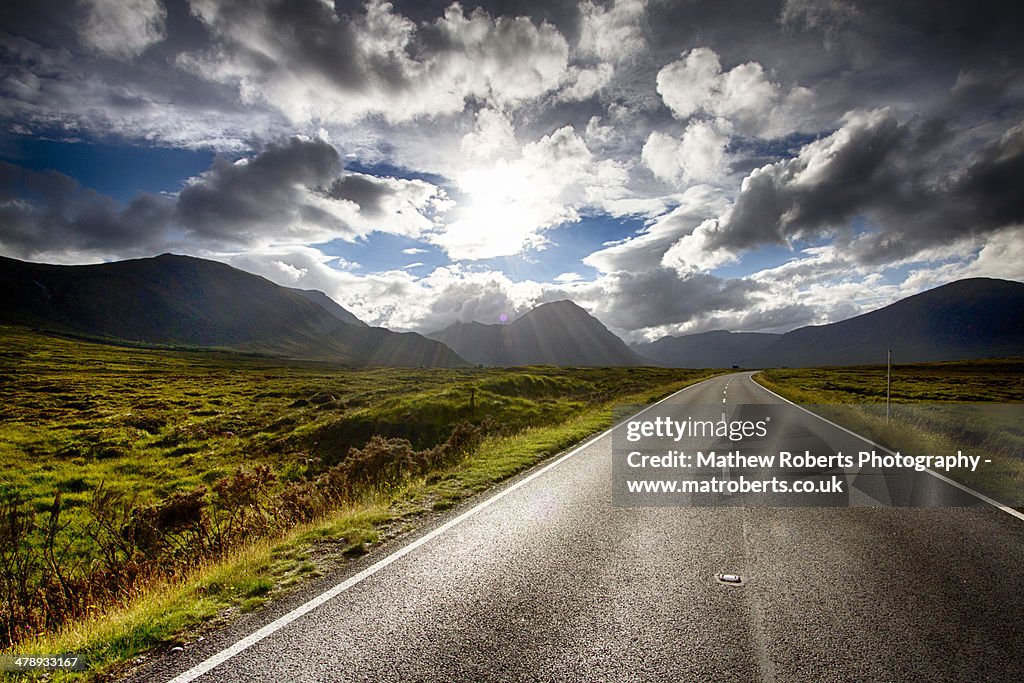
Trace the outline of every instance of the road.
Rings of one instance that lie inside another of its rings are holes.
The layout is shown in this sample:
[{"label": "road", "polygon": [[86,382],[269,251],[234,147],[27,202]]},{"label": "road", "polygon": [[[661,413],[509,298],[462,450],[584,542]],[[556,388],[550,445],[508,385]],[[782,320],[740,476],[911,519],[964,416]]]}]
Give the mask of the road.
[{"label": "road", "polygon": [[[349,579],[344,590],[298,617],[290,617],[244,650],[237,641],[313,597],[310,591],[145,669],[139,679],[187,681],[648,681],[1014,681],[1024,673],[1024,522],[922,472],[899,484],[873,488],[865,473],[847,473],[846,508],[829,499],[808,507],[771,507],[737,499],[723,506],[616,507],[610,498],[612,436],[607,435],[505,489],[500,499],[420,533],[398,557],[373,556],[329,584]],[[660,408],[721,404],[724,410],[755,410],[749,406],[782,402],[741,373],[711,379],[670,397]],[[831,447],[852,436],[806,414],[772,430],[807,445],[816,440]],[[958,507],[880,507],[872,493]],[[742,585],[725,585],[716,578],[724,572],[741,575]]]}]

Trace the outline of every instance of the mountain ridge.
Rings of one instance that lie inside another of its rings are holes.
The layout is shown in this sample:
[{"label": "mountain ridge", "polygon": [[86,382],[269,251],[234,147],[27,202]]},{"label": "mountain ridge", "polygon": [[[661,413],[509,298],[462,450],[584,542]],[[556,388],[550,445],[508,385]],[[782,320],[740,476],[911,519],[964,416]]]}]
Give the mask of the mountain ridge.
[{"label": "mountain ridge", "polygon": [[426,335],[369,326],[321,291],[289,288],[219,262],[184,255],[164,254],[156,257],[82,266],[67,266],[32,263],[0,256],[0,323],[26,325],[59,333],[144,344],[217,348],[301,358],[322,358],[355,365],[488,365],[633,366],[651,364],[679,367],[748,367],[848,365],[884,362],[890,348],[898,362],[920,362],[1024,355],[1024,283],[994,278],[967,278],[936,287],[840,322],[799,328],[783,334],[717,331],[675,336],[629,346],[580,306],[568,300],[543,303],[506,325],[463,321]]},{"label": "mountain ridge", "polygon": [[884,363],[890,348],[898,362],[924,362],[1024,355],[1024,283],[996,278],[977,277],[958,280],[904,298],[883,307],[838,322],[802,327],[782,334],[715,331],[688,335],[666,336],[652,342],[633,345],[634,350],[658,362],[677,367],[749,367],[851,365]]},{"label": "mountain ridge", "polygon": [[715,330],[707,332],[675,336],[664,336],[654,341],[631,345],[632,349],[640,355],[657,363],[675,367],[697,368],[742,366],[777,340],[781,334],[748,332],[733,332],[725,330]]},{"label": "mountain ridge", "polygon": [[575,366],[637,366],[647,364],[620,339],[581,307],[568,299],[539,305],[510,323],[499,325],[490,325],[474,321],[466,323],[459,322],[425,336],[445,343],[461,356],[474,363],[491,366],[544,365]]},{"label": "mountain ridge", "polygon": [[317,358],[357,365],[379,364],[404,366],[431,365],[461,366],[467,363],[444,345],[415,334],[407,335],[344,321],[339,317],[350,313],[338,305],[327,308],[300,291],[278,285],[266,279],[219,262],[188,256],[164,254],[156,257],[82,266],[67,266],[31,263],[0,256],[0,283],[6,294],[0,301],[0,322],[80,335],[145,343],[229,349],[300,358]]},{"label": "mountain ridge", "polygon": [[319,305],[330,313],[336,318],[346,323],[359,326],[368,327],[366,323],[336,302],[335,300],[325,293],[319,290],[310,290],[295,288],[287,288],[310,300]]},{"label": "mountain ridge", "polygon": [[890,348],[898,362],[924,362],[1024,355],[1024,283],[1004,279],[978,277],[954,281],[899,300],[881,308],[827,325],[808,326],[785,333],[773,344],[751,360],[758,365],[786,365],[795,367],[883,363]]}]

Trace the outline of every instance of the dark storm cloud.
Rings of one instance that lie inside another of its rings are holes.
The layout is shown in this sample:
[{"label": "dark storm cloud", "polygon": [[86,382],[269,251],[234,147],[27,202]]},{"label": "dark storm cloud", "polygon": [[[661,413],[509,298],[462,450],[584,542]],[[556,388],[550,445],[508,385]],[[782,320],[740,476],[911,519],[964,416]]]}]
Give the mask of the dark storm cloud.
[{"label": "dark storm cloud", "polygon": [[78,43],[79,27],[84,21],[86,12],[84,7],[74,0],[54,0],[50,2],[42,3],[31,0],[9,0],[0,5],[0,25],[5,33],[26,38],[46,47],[57,47],[62,46],[73,47]]},{"label": "dark storm cloud", "polygon": [[60,252],[85,252],[134,254],[145,253],[165,243],[167,226],[173,211],[173,202],[165,197],[144,193],[139,195],[126,206],[122,206],[111,198],[79,185],[74,179],[55,171],[37,172],[0,161],[0,243],[6,252],[24,258],[31,258],[37,254]]},{"label": "dark storm cloud", "polygon": [[384,232],[414,237],[433,226],[432,215],[444,209],[444,191],[426,181],[343,173],[341,157],[333,146],[324,140],[295,137],[286,141],[270,144],[258,155],[233,163],[221,157],[216,158],[211,169],[179,193],[176,217],[195,239],[227,245],[252,247],[274,243],[315,243],[339,239],[351,241],[373,232]]},{"label": "dark storm cloud", "polygon": [[842,132],[804,147],[799,156],[754,170],[746,177],[730,217],[710,242],[711,246],[744,249],[767,243],[784,244],[790,238],[842,225],[883,197],[891,187],[899,187],[899,172],[895,159],[909,132],[888,112],[875,112],[852,119]]},{"label": "dark storm cloud", "polygon": [[269,145],[262,153],[242,163],[233,163],[221,157],[216,158],[210,170],[196,183],[185,188],[178,196],[177,218],[198,237],[243,244],[258,239],[261,235],[286,233],[294,223],[306,221],[314,231],[323,223],[333,224],[338,221],[324,213],[314,200],[317,194],[324,195],[324,188],[340,175],[342,168],[340,157],[334,147],[324,141],[294,138],[286,142]]},{"label": "dark storm cloud", "polygon": [[754,60],[785,88],[801,85],[814,91],[819,130],[829,130],[840,116],[849,110],[891,106],[903,112],[943,111],[946,116],[976,115],[992,105],[992,100],[952,99],[949,92],[961,72],[984,74],[993,80],[988,87],[1003,93],[1014,66],[1019,68],[1024,60],[1020,47],[1019,27],[1024,24],[1024,4],[1008,2],[974,3],[966,1],[802,0],[783,2],[748,2],[744,0],[723,0],[715,2],[650,3],[647,13],[649,51],[644,75],[632,79],[638,88],[650,82],[650,74],[694,47],[709,47],[721,56],[723,70]]},{"label": "dark storm cloud", "polygon": [[550,288],[543,294],[543,301],[553,301],[563,298],[572,298],[586,302],[589,309],[606,324],[621,330],[632,330],[691,322],[715,311],[736,311],[744,309],[754,301],[752,296],[762,287],[753,281],[740,279],[724,279],[703,272],[681,277],[673,270],[657,268],[641,272],[619,272],[603,277],[591,284],[585,284],[573,289]]},{"label": "dark storm cloud", "polygon": [[216,156],[210,169],[187,185],[175,198],[142,193],[126,205],[81,185],[71,177],[54,171],[38,172],[0,161],[0,246],[22,257],[66,251],[104,255],[112,253],[138,254],[168,249],[174,236],[184,229],[190,242],[205,249],[243,248],[271,244],[351,239],[378,230],[411,235],[431,223],[422,215],[439,195],[436,187],[424,182],[353,175],[343,176],[340,154],[327,142],[299,137],[267,145],[260,154],[234,162]]},{"label": "dark storm cloud", "polygon": [[[1001,138],[969,156],[963,169],[925,185],[918,185],[908,190],[915,196],[905,199],[906,191],[899,193],[893,191],[876,199],[879,204],[877,221],[881,227],[877,232],[865,234],[850,245],[851,255],[860,262],[874,264],[887,262],[913,255],[928,248],[953,244],[959,239],[990,235],[1004,228],[1024,224],[1024,193],[1020,192],[1021,180],[1024,176],[1024,122],[1007,131]],[[871,216],[871,207],[865,207],[865,213]]]},{"label": "dark storm cloud", "polygon": [[[380,74],[384,79],[396,84],[402,82],[402,70],[394,54],[366,55],[358,43],[358,37],[349,14],[338,15],[320,0],[220,0],[216,2],[198,2],[193,4],[193,12],[218,33],[231,39],[236,55],[250,62],[256,70],[269,72],[280,67],[314,71],[344,89],[357,89],[365,84],[372,74]],[[279,65],[271,54],[277,55],[287,64]],[[251,40],[258,36],[261,42]]]},{"label": "dark storm cloud", "polygon": [[351,174],[335,180],[331,185],[327,195],[335,199],[352,201],[360,206],[362,212],[368,214],[379,214],[383,209],[382,200],[392,193],[386,183],[375,179],[371,176],[356,174]]},{"label": "dark storm cloud", "polygon": [[994,229],[1011,224],[1024,223],[1024,128],[1023,122],[1007,132],[996,142],[990,144],[980,151],[961,177],[954,182],[952,196],[961,204],[970,205],[981,230]]},{"label": "dark storm cloud", "polygon": [[855,239],[850,247],[857,259],[866,263],[900,259],[935,245],[948,244],[960,238],[988,233],[1024,220],[1024,202],[1014,189],[1024,170],[1024,128],[1016,126],[961,166],[956,136],[939,121],[898,122],[890,110],[851,113],[842,129],[830,136],[806,145],[798,156],[756,169],[746,178],[730,215],[710,232],[709,247],[742,250],[765,244],[785,244],[790,240],[838,233],[853,238],[849,230],[854,219],[863,218],[874,231]]}]

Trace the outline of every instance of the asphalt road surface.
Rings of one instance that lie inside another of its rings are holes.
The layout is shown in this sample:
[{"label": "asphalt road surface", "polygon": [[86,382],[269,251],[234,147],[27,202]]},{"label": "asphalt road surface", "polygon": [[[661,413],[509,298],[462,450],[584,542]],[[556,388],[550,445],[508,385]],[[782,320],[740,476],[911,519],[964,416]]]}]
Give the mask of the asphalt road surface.
[{"label": "asphalt road surface", "polygon": [[[753,497],[660,507],[617,507],[612,504],[612,435],[607,435],[503,489],[499,499],[451,517],[362,561],[348,572],[144,669],[139,680],[268,681],[1016,681],[1024,678],[1024,522],[924,472],[894,479],[869,472],[839,472],[845,483],[843,495],[773,507]],[[672,396],[657,409],[720,404],[729,415],[782,401],[742,373],[711,379]],[[805,413],[771,429],[772,438],[829,448],[870,446]],[[332,585],[335,591],[296,613],[287,614]],[[740,575],[742,584],[728,586],[717,579],[723,573]],[[921,508],[881,506],[888,503],[933,505]],[[808,476],[834,476],[835,472],[807,472]]]}]

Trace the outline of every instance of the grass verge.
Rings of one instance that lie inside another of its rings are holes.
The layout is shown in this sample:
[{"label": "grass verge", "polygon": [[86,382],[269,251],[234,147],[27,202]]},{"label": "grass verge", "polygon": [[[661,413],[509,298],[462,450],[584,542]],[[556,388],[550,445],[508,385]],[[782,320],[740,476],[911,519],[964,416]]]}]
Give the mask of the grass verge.
[{"label": "grass verge", "polygon": [[223,559],[207,562],[177,580],[158,580],[142,586],[137,596],[116,609],[98,610],[87,619],[70,622],[58,631],[23,641],[10,654],[73,653],[86,658],[90,669],[84,673],[26,674],[27,678],[54,680],[113,680],[152,655],[193,642],[209,629],[223,625],[239,613],[253,610],[307,580],[339,569],[350,556],[362,554],[378,543],[426,522],[425,513],[447,509],[611,426],[614,404],[646,404],[713,375],[717,371],[683,372],[682,379],[625,395],[575,412],[556,424],[528,427],[512,433],[488,435],[475,450],[453,465],[368,492],[361,501],[273,537],[261,539],[231,552]]},{"label": "grass verge", "polygon": [[1024,509],[1024,396],[1024,362],[1020,359],[997,359],[993,360],[893,365],[894,379],[889,419],[885,409],[885,366],[766,370],[753,376],[757,382],[784,397],[889,449],[908,455],[952,455],[959,451],[993,461],[980,464],[976,470],[956,469],[941,473],[1012,508]]}]

